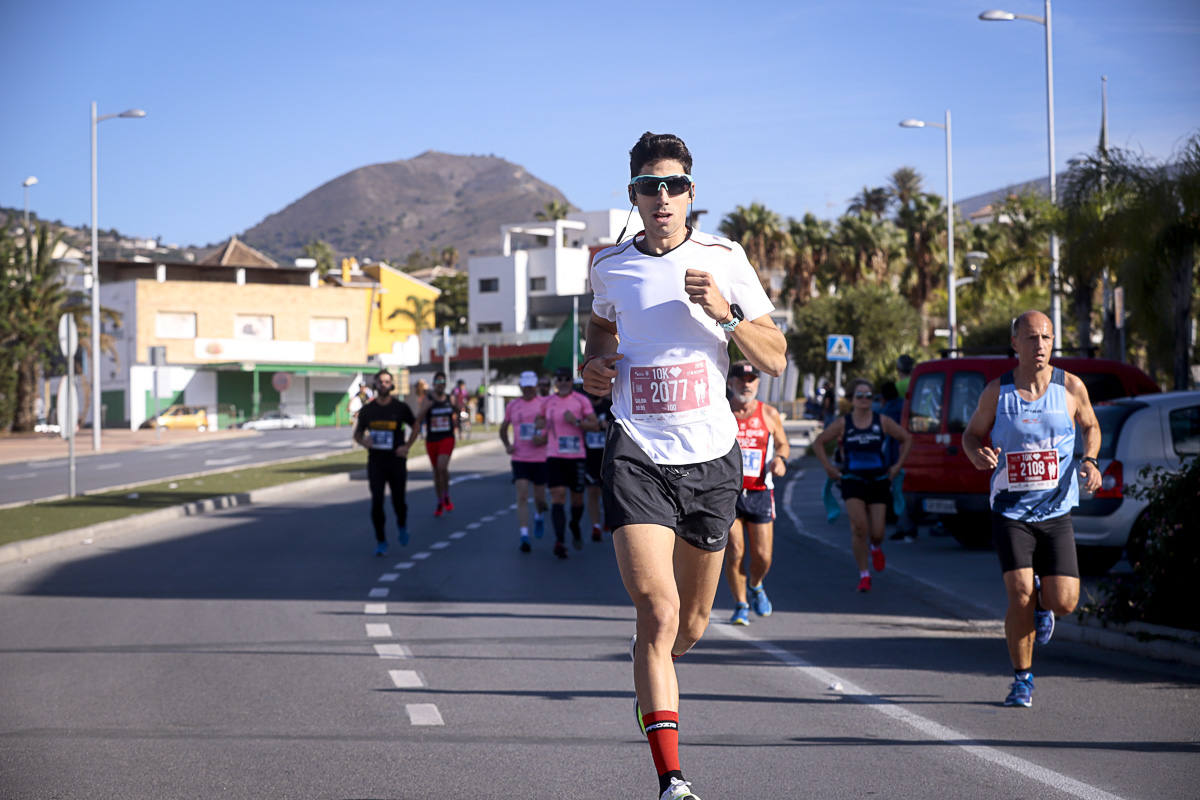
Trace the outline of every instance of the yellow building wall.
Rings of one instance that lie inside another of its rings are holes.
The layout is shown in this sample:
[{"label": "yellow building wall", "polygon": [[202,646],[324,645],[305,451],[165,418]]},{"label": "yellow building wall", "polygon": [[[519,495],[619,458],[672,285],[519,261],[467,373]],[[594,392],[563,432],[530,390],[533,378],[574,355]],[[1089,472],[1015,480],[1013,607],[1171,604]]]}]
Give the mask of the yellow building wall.
[{"label": "yellow building wall", "polygon": [[392,352],[394,343],[402,343],[419,331],[407,314],[391,316],[398,308],[413,312],[415,308],[410,298],[416,298],[427,307],[425,324],[421,329],[432,328],[434,323],[434,304],[441,292],[400,272],[383,267],[370,267],[369,274],[380,282],[374,291],[368,291],[367,305],[370,316],[370,331],[367,344],[368,355]]},{"label": "yellow building wall", "polygon": [[273,340],[310,342],[310,320],[314,317],[346,318],[347,341],[343,343],[315,343],[315,363],[364,364],[368,355],[368,307],[371,290],[365,287],[304,286],[260,284],[241,285],[219,282],[167,281],[137,280],[136,285],[137,353],[144,354],[148,346],[165,346],[168,363],[181,364],[228,360],[221,357],[197,358],[194,339],[159,339],[156,334],[156,315],[158,311],[196,314],[196,338],[235,339],[235,315],[259,315],[273,317]]}]

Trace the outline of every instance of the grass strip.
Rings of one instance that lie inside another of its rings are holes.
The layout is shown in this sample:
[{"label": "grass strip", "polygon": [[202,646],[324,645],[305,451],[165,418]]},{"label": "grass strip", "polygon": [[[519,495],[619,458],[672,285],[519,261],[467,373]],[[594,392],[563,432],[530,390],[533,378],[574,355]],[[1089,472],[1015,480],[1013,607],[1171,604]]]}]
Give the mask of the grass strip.
[{"label": "grass strip", "polygon": [[[113,520],[224,495],[244,493],[252,490],[365,468],[366,452],[359,449],[324,457],[257,466],[253,465],[198,477],[169,479],[108,492],[98,493],[4,509],[0,509],[0,545]],[[409,457],[424,456],[424,440],[416,442]]]}]

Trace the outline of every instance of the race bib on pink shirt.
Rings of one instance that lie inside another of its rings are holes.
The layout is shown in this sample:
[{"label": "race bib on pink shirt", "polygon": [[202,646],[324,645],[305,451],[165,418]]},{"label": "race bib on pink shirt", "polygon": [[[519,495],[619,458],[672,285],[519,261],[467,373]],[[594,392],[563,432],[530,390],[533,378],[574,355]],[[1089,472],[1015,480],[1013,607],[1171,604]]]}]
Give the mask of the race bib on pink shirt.
[{"label": "race bib on pink shirt", "polygon": [[1045,490],[1057,487],[1059,480],[1059,466],[1057,449],[1009,452],[1005,454],[1009,490],[1019,492],[1035,490]]},{"label": "race bib on pink shirt", "polygon": [[676,414],[707,407],[710,403],[707,361],[701,360],[681,364],[630,368],[630,379],[633,416]]}]

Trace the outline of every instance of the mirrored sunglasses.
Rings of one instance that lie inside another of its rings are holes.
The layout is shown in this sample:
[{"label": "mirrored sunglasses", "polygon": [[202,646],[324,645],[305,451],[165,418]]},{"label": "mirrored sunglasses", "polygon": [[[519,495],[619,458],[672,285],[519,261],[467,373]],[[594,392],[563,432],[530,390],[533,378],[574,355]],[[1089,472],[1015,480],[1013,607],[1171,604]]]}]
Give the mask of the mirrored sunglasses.
[{"label": "mirrored sunglasses", "polygon": [[676,197],[688,191],[691,187],[693,182],[691,176],[686,174],[679,174],[667,176],[647,175],[639,175],[630,180],[630,185],[637,194],[645,196],[656,196],[665,186],[668,196]]},{"label": "mirrored sunglasses", "polygon": [[873,397],[872,393],[866,392],[854,392],[854,398],[859,399],[869,399]]}]

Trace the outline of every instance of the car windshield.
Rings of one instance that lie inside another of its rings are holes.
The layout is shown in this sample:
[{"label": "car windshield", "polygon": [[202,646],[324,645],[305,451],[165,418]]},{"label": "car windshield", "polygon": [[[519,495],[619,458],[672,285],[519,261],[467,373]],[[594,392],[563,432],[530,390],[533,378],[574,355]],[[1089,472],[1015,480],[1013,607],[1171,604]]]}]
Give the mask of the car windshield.
[{"label": "car windshield", "polygon": [[[1115,455],[1118,438],[1127,419],[1134,412],[1147,406],[1143,403],[1123,402],[1095,406],[1094,410],[1101,429],[1101,447],[1097,458],[1112,459]],[[1083,441],[1083,436],[1076,436],[1076,456],[1082,455]]]}]

